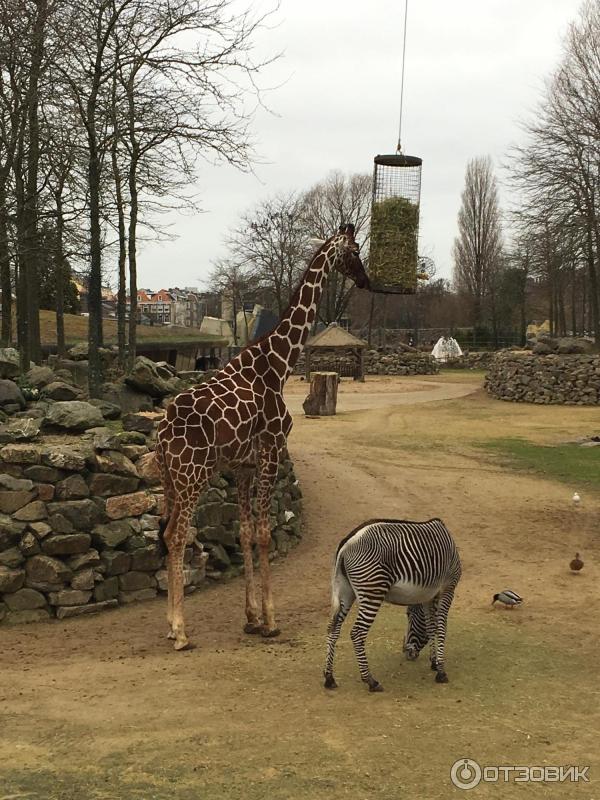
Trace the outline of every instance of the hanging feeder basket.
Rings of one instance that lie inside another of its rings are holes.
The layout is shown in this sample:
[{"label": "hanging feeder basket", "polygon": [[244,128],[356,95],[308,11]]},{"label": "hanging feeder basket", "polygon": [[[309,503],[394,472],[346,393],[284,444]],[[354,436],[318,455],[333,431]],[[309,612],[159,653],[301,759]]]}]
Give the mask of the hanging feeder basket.
[{"label": "hanging feeder basket", "polygon": [[373,192],[372,198],[369,267],[369,277],[372,291],[395,294],[412,294],[416,292],[418,276],[418,236],[422,158],[398,154],[392,155],[377,155],[374,160]]}]

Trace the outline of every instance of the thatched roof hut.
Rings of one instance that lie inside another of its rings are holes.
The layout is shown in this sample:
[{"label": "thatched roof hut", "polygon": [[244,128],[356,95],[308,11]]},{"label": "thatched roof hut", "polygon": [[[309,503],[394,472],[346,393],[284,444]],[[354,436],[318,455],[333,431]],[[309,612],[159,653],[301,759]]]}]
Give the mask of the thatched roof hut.
[{"label": "thatched roof hut", "polygon": [[368,346],[367,342],[356,337],[335,323],[331,323],[328,327],[308,340],[305,348],[306,360],[306,377],[308,381],[312,369],[338,372],[340,376],[352,377],[356,380],[364,381],[364,354]]}]

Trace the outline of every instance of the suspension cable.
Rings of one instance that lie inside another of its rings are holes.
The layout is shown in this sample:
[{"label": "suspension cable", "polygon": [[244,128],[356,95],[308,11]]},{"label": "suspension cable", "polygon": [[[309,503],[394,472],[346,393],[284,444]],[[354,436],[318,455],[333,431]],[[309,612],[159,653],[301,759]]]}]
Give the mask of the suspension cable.
[{"label": "suspension cable", "polygon": [[402,63],[401,72],[401,84],[400,101],[399,122],[398,137],[397,152],[401,152],[402,148],[401,144],[402,126],[403,105],[404,87],[405,64],[406,46],[407,22],[408,0],[405,0],[404,28],[403,33]]}]

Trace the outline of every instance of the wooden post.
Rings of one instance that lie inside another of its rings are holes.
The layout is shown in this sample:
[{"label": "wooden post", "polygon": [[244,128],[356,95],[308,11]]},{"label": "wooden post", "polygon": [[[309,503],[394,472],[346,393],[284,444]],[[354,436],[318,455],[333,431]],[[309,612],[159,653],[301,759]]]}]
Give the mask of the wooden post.
[{"label": "wooden post", "polygon": [[311,375],[311,381],[310,392],[303,404],[303,408],[306,416],[327,416],[336,414],[337,392],[339,376],[337,372],[313,372]]}]

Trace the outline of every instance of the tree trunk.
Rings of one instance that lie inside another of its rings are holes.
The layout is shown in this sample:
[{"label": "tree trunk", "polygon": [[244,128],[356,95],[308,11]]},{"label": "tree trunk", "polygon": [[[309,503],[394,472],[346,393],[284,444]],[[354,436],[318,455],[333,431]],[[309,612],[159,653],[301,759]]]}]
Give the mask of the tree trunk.
[{"label": "tree trunk", "polygon": [[57,192],[55,198],[57,216],[56,229],[57,249],[55,255],[56,304],[56,321],[57,353],[59,357],[65,357],[66,351],[64,317],[64,290],[67,276],[66,271],[66,260],[64,254],[64,221],[62,205],[61,187]]},{"label": "tree trunk", "polygon": [[39,260],[40,256],[38,230],[38,178],[40,151],[38,110],[39,106],[38,88],[44,51],[44,31],[47,14],[47,0],[36,0],[36,15],[32,34],[31,59],[27,105],[27,125],[28,129],[26,167],[26,188],[23,212],[23,267],[26,274],[30,358],[38,364],[41,360],[41,348],[39,314]]},{"label": "tree trunk", "polygon": [[122,178],[118,162],[118,147],[120,135],[117,106],[116,87],[116,72],[113,78],[112,99],[112,113],[113,139],[111,149],[111,156],[118,224],[119,251],[118,258],[117,323],[118,362],[121,368],[125,368],[127,359],[126,292],[126,262],[127,258],[125,214],[122,187]]},{"label": "tree trunk", "polygon": [[587,235],[587,253],[589,284],[589,291],[591,326],[594,332],[594,336],[596,345],[600,345],[599,294],[599,290],[595,260],[593,237],[591,224],[588,222]]},{"label": "tree trunk", "polygon": [[10,258],[8,240],[8,231],[5,188],[3,185],[0,189],[0,286],[2,293],[2,316],[0,338],[0,346],[6,346],[10,344],[12,340],[12,286],[10,264]]},{"label": "tree trunk", "polygon": [[132,368],[136,355],[137,296],[137,272],[136,249],[136,238],[138,214],[138,202],[137,179],[136,173],[138,164],[133,155],[129,173],[130,213],[128,236],[129,289],[130,295],[130,306],[128,352],[128,367]]},{"label": "tree trunk", "polygon": [[338,379],[338,373],[334,372],[312,372],[311,379],[310,392],[303,404],[303,408],[305,412],[306,416],[328,416],[336,414]]}]

